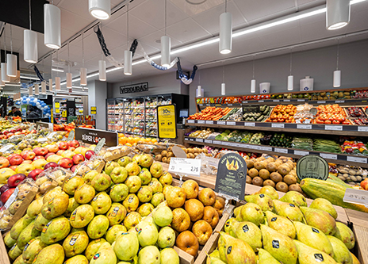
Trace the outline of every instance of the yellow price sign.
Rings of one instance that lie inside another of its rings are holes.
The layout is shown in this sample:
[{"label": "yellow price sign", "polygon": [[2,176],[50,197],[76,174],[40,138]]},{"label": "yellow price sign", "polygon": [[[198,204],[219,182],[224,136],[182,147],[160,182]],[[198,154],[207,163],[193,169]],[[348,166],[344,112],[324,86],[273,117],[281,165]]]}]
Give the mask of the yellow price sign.
[{"label": "yellow price sign", "polygon": [[55,108],[60,108],[60,103],[59,102],[55,102]]},{"label": "yellow price sign", "polygon": [[60,109],[58,108],[56,108],[55,111],[55,113],[60,113]]},{"label": "yellow price sign", "polygon": [[67,111],[66,110],[62,112],[62,117],[65,117],[66,119],[67,115]]},{"label": "yellow price sign", "polygon": [[157,122],[158,126],[158,137],[161,138],[173,139],[177,138],[176,121],[176,110],[175,105],[165,105],[161,106],[158,106],[157,115],[158,113],[158,118]]}]

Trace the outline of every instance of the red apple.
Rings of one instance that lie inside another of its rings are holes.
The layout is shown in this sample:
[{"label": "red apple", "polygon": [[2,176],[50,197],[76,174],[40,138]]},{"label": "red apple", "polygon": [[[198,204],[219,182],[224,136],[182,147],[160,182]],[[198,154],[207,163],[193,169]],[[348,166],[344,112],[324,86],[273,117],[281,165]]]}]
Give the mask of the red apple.
[{"label": "red apple", "polygon": [[68,150],[70,151],[74,151],[76,149],[73,147],[69,147]]},{"label": "red apple", "polygon": [[61,156],[62,156],[62,153],[66,150],[60,150],[55,154]]},{"label": "red apple", "polygon": [[9,188],[8,184],[4,184],[1,188],[0,186],[0,193],[4,193],[5,191],[9,189]]},{"label": "red apple", "polygon": [[8,178],[8,185],[10,188],[14,188],[20,184],[26,177],[26,175],[22,174],[16,174]]},{"label": "red apple", "polygon": [[72,160],[75,165],[76,163],[76,165],[81,163],[84,162],[85,159],[83,155],[81,154],[77,154],[73,156]]},{"label": "red apple", "polygon": [[37,147],[33,149],[33,152],[38,156],[44,156],[49,153],[48,152],[47,148],[43,147]]},{"label": "red apple", "polygon": [[5,204],[6,202],[13,193],[15,190],[15,188],[11,188],[9,189],[3,193],[1,195],[1,199],[0,197],[1,202]]},{"label": "red apple", "polygon": [[22,158],[26,160],[33,160],[36,155],[33,151],[29,151],[23,155]]},{"label": "red apple", "polygon": [[68,158],[63,158],[59,161],[58,165],[64,168],[71,168],[73,166],[73,162],[72,159]]},{"label": "red apple", "polygon": [[92,158],[93,155],[94,157],[95,153],[93,150],[89,150],[85,152],[85,158],[88,160]]},{"label": "red apple", "polygon": [[55,144],[53,145],[47,145],[46,147],[50,154],[50,152],[56,153],[59,149],[57,145]]},{"label": "red apple", "polygon": [[45,159],[47,159],[49,156],[54,155],[57,153],[49,152],[49,153],[45,155]]},{"label": "red apple", "polygon": [[5,157],[10,161],[11,158],[16,155],[20,155],[18,154],[13,154],[15,153],[8,155],[10,156]]},{"label": "red apple", "polygon": [[364,179],[360,184],[361,188],[364,190],[368,190],[368,178]]},{"label": "red apple", "polygon": [[35,169],[33,170],[28,174],[28,178],[33,178],[31,179],[36,180],[37,176],[45,170],[39,169]]},{"label": "red apple", "polygon": [[59,165],[57,163],[53,162],[51,162],[47,163],[44,167],[44,170],[46,170],[50,168],[57,168]]},{"label": "red apple", "polygon": [[77,140],[73,140],[69,142],[68,141],[68,146],[71,147],[72,147],[76,148],[80,146],[80,144]]},{"label": "red apple", "polygon": [[75,172],[75,171],[78,166],[79,165],[74,165],[71,167],[71,171],[74,172]]},{"label": "red apple", "polygon": [[65,150],[69,147],[68,146],[67,142],[59,142],[58,144],[58,148],[61,150]]},{"label": "red apple", "polygon": [[18,166],[19,165],[16,165],[8,167],[14,171],[15,171]]},{"label": "red apple", "polygon": [[43,156],[37,156],[32,160],[34,161],[40,159],[47,159]]},{"label": "red apple", "polygon": [[12,156],[9,160],[10,165],[13,166],[15,165],[19,165],[23,162],[23,158],[18,154],[14,154],[16,155],[12,155]]}]

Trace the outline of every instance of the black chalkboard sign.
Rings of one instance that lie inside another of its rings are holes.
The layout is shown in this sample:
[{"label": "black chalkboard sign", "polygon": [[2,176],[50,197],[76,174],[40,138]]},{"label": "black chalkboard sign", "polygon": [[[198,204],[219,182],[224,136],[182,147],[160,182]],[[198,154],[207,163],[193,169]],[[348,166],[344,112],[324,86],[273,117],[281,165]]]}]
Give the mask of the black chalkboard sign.
[{"label": "black chalkboard sign", "polygon": [[248,113],[259,113],[260,111],[260,105],[246,105],[244,106],[243,107],[243,114]]},{"label": "black chalkboard sign", "polygon": [[218,170],[216,180],[215,191],[220,194],[222,194],[236,198],[240,200],[244,200],[246,182],[247,168],[246,162],[244,160],[239,154],[235,153],[228,153],[223,156],[220,160],[218,166]]},{"label": "black chalkboard sign", "polygon": [[306,178],[311,178],[323,180],[327,180],[329,173],[329,166],[326,160],[319,156],[315,155],[307,155],[298,160],[297,165],[297,175],[300,180],[302,180]]},{"label": "black chalkboard sign", "polygon": [[75,128],[75,139],[90,144],[96,144],[103,138],[105,138],[106,142],[106,146],[110,147],[114,147],[118,145],[118,134],[115,132],[110,132],[102,130],[92,129],[79,128]]}]

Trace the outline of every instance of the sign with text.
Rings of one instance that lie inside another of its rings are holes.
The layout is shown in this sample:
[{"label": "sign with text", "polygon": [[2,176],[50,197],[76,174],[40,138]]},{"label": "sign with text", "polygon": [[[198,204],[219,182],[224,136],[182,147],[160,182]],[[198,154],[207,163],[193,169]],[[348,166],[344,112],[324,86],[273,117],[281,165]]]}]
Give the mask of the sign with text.
[{"label": "sign with text", "polygon": [[228,153],[223,156],[220,160],[218,166],[218,170],[216,179],[215,192],[229,196],[235,198],[239,200],[244,200],[246,182],[247,168],[246,162],[244,160],[239,154],[235,153]]},{"label": "sign with text", "polygon": [[91,115],[93,115],[97,114],[97,107],[96,106],[92,106],[91,109]]},{"label": "sign with text", "polygon": [[186,175],[196,176],[198,177],[200,176],[201,166],[201,160],[199,159],[194,159],[176,158],[172,158],[171,157],[168,171],[174,173]]},{"label": "sign with text", "polygon": [[160,138],[169,139],[173,139],[177,138],[176,116],[176,109],[175,105],[163,105],[157,107],[157,115],[158,133],[158,137]]},{"label": "sign with text", "polygon": [[145,83],[139,83],[130,85],[120,86],[120,94],[131,93],[141,92],[148,91],[148,82],[143,82]]},{"label": "sign with text", "polygon": [[368,208],[368,193],[366,190],[362,190],[352,189],[347,188],[344,195],[343,200],[344,202],[358,204],[363,205]]},{"label": "sign with text", "polygon": [[110,132],[102,130],[92,129],[79,128],[75,128],[75,139],[90,144],[97,144],[101,139],[105,138],[106,140],[106,146],[111,147],[117,146],[118,144],[118,134],[115,132]]},{"label": "sign with text", "polygon": [[315,155],[307,155],[298,160],[297,165],[297,175],[300,180],[302,180],[306,178],[312,178],[322,180],[327,180],[329,173],[329,166],[326,160],[323,158],[319,156]]}]

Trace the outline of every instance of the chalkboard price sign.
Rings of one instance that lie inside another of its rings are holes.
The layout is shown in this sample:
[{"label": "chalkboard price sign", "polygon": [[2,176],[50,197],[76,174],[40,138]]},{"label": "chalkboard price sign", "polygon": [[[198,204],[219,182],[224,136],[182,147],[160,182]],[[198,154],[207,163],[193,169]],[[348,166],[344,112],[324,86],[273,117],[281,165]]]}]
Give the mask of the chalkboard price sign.
[{"label": "chalkboard price sign", "polygon": [[327,180],[329,173],[329,166],[326,160],[323,158],[319,156],[315,155],[307,155],[298,160],[297,165],[297,175],[300,180],[302,180],[306,178],[312,178],[322,180]]}]

